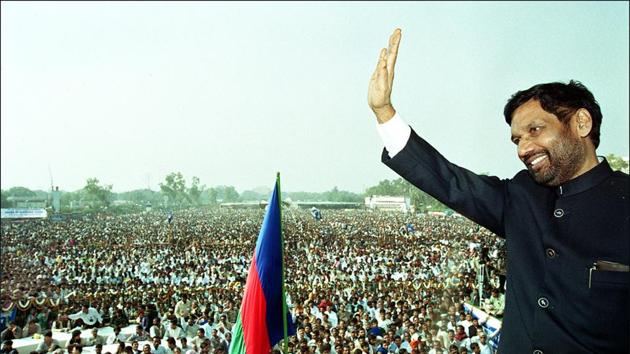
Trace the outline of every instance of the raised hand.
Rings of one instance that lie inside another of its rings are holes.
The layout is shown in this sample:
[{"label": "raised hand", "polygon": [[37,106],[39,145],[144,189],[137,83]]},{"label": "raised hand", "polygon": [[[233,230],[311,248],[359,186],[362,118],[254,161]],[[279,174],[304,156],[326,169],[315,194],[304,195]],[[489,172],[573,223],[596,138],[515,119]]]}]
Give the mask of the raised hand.
[{"label": "raised hand", "polygon": [[401,31],[398,27],[389,38],[389,44],[387,49],[383,48],[380,52],[376,68],[370,80],[368,91],[368,104],[375,114],[379,123],[383,123],[394,117],[395,111],[391,103],[391,97],[394,75],[394,69],[401,37]]}]

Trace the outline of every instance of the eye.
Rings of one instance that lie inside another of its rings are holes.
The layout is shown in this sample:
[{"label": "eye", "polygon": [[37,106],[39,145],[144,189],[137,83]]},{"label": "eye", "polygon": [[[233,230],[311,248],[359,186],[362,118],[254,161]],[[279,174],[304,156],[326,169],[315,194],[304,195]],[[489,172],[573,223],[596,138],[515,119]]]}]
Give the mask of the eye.
[{"label": "eye", "polygon": [[518,145],[520,141],[520,138],[512,138],[512,142],[516,145]]},{"label": "eye", "polygon": [[529,133],[534,136],[538,135],[541,132],[542,128],[541,126],[534,126],[530,128]]}]

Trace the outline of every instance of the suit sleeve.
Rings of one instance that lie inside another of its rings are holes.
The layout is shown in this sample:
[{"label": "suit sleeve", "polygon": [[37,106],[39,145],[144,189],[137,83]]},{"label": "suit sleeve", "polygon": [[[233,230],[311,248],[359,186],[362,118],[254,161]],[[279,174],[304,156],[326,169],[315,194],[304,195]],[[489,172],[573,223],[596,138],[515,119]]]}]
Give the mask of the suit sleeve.
[{"label": "suit sleeve", "polygon": [[491,176],[478,175],[468,170],[451,163],[434,148],[412,130],[408,142],[403,149],[391,159],[384,148],[382,155],[382,162],[412,184],[451,208],[491,231],[501,237],[505,237],[503,222],[503,214],[507,181]]}]

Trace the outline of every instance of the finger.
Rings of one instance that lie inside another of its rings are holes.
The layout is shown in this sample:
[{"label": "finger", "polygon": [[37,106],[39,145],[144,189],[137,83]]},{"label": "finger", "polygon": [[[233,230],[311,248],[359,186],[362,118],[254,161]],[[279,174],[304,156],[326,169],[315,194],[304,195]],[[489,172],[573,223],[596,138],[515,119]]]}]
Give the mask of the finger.
[{"label": "finger", "polygon": [[387,62],[388,80],[391,86],[394,75],[394,70],[401,37],[401,29],[396,29],[390,38],[387,56]]},{"label": "finger", "polygon": [[384,47],[379,53],[379,58],[378,56],[377,64],[371,79],[374,79],[384,72],[382,71],[386,68],[386,58],[385,60],[386,54],[386,50]]}]

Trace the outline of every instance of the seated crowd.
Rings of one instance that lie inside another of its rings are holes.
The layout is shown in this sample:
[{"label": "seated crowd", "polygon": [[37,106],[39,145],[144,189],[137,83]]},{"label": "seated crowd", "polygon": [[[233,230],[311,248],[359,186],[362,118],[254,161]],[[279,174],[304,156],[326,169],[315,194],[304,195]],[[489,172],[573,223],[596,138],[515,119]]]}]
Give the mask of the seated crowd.
[{"label": "seated crowd", "polygon": [[[176,212],[170,232],[164,211],[120,216],[100,215],[87,219],[73,219],[62,222],[40,221],[2,222],[3,251],[1,300],[3,317],[15,314],[1,334],[3,344],[2,353],[10,353],[15,339],[42,336],[37,353],[56,352],[79,353],[87,346],[100,354],[104,346],[118,344],[111,354],[227,353],[249,266],[264,214],[263,210],[194,209]],[[477,319],[464,311],[463,303],[472,303],[500,319],[504,304],[504,243],[488,231],[463,218],[424,215],[420,216],[360,210],[324,211],[322,220],[314,220],[308,211],[288,209],[283,215],[287,299],[298,333],[289,338],[289,353],[495,353],[488,341],[499,332],[485,333],[482,327],[485,318]],[[53,337],[54,332],[70,332],[73,338],[62,349]],[[98,328],[111,325],[115,331],[105,339],[98,336]],[[91,329],[91,338],[82,338],[80,329]],[[133,333],[123,334],[120,329],[136,325]],[[479,273],[485,274],[481,283]]]}]

